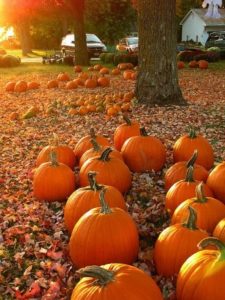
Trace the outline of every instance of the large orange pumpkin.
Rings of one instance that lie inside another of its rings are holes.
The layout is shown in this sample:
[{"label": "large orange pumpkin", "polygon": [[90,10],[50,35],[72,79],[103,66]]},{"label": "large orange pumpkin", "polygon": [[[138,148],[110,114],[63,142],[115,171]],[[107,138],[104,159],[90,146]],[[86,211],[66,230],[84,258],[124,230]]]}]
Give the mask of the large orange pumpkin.
[{"label": "large orange pumpkin", "polygon": [[119,299],[124,300],[163,300],[160,290],[153,279],[141,270],[133,266],[124,264],[112,263],[100,267],[96,266],[90,266],[77,271],[78,275],[83,278],[76,284],[71,297],[71,300],[115,300]]},{"label": "large orange pumpkin", "polygon": [[225,203],[225,162],[221,162],[223,163],[218,164],[210,173],[207,180],[207,185],[210,187],[214,194],[216,198],[220,200]]},{"label": "large orange pumpkin", "polygon": [[60,73],[59,73],[57,77],[57,80],[60,81],[69,81],[70,79],[70,75],[69,77],[68,73],[64,72]]},{"label": "large orange pumpkin", "polygon": [[223,219],[219,221],[219,222],[216,226],[213,232],[213,236],[218,238],[220,240],[225,243],[225,218],[223,218]]},{"label": "large orange pumpkin", "polygon": [[104,196],[104,190],[102,190],[100,194],[100,199],[101,207],[91,209],[81,217],[74,227],[69,242],[69,252],[71,259],[75,266],[79,268],[91,265],[101,265],[107,263],[114,262],[132,264],[137,257],[139,246],[139,240],[137,228],[131,216],[126,212],[120,208],[110,208],[106,202]]},{"label": "large orange pumpkin", "polygon": [[195,130],[191,130],[190,133],[182,136],[176,141],[173,147],[173,154],[174,162],[183,161],[187,161],[196,149],[197,151],[198,149],[198,156],[196,162],[196,163],[201,165],[203,166],[208,170],[213,166],[214,160],[214,156],[212,147],[209,143],[208,140],[201,135],[200,134],[196,134]]},{"label": "large orange pumpkin", "polygon": [[128,118],[128,116],[124,114],[123,117],[125,123],[124,123],[120,125],[115,129],[114,136],[114,145],[117,150],[120,151],[124,142],[129,138],[133,136],[139,136],[140,134],[140,126],[138,122],[132,121]]},{"label": "large orange pumpkin", "polygon": [[165,147],[159,139],[153,136],[148,136],[145,130],[141,128],[141,136],[133,136],[126,140],[121,149],[122,155],[125,162],[128,166],[131,171],[136,172],[152,171],[151,170],[157,171],[161,170],[166,160],[166,152]]},{"label": "large orange pumpkin", "polygon": [[[202,251],[197,252],[188,258],[182,266],[179,273],[177,281],[176,292],[177,300],[225,300],[225,287],[224,283],[225,279],[225,244],[215,238],[210,237],[205,239],[200,242],[199,246]],[[202,250],[202,249],[207,248],[209,246],[216,246],[217,250],[207,250],[209,249]]]},{"label": "large orange pumpkin", "polygon": [[32,82],[28,82],[27,87],[28,90],[34,89],[38,89],[40,87],[40,83],[39,83],[35,81],[30,81]]},{"label": "large orange pumpkin", "polygon": [[52,202],[53,201],[61,201],[66,200],[71,193],[75,190],[75,176],[71,169],[66,165],[58,162],[56,157],[56,153],[52,152],[51,155],[51,161],[42,164],[35,170],[33,182],[33,192],[35,197],[39,200],[48,201]]},{"label": "large orange pumpkin", "polygon": [[56,80],[51,80],[47,82],[47,88],[49,89],[54,88],[58,88],[59,84],[58,86],[58,81]]},{"label": "large orange pumpkin", "polygon": [[16,82],[16,83],[14,87],[14,91],[20,93],[20,92],[24,92],[27,91],[27,82],[25,81],[20,81]]},{"label": "large orange pumpkin", "polygon": [[121,193],[125,193],[130,189],[132,181],[131,173],[129,169],[125,163],[120,159],[113,157],[108,156],[112,150],[111,148],[106,148],[101,155],[88,159],[82,166],[80,170],[79,179],[80,186],[88,186],[88,173],[91,171],[95,171],[97,174],[96,178],[99,183],[113,186],[118,189]]},{"label": "large orange pumpkin", "polygon": [[193,171],[193,176],[194,180],[207,182],[206,181],[209,173],[208,172],[204,167],[195,163],[198,154],[197,150],[195,150],[192,156],[189,160],[190,161],[180,161],[171,166],[166,172],[165,175],[165,189],[168,190],[172,185],[180,180],[184,179],[187,172],[187,169],[191,166],[193,166],[194,170]]},{"label": "large orange pumpkin", "polygon": [[196,227],[197,214],[193,208],[189,206],[189,216],[187,220],[183,223],[179,223],[168,227],[161,232],[156,242],[154,249],[154,260],[156,265],[157,273],[164,276],[170,276],[174,275],[178,273],[182,265],[189,256],[198,251],[197,245],[202,239],[207,237],[208,235],[206,232],[201,230]]},{"label": "large orange pumpkin", "polygon": [[5,91],[9,92],[13,92],[16,84],[16,82],[11,82],[11,81],[7,83],[5,87]]},{"label": "large orange pumpkin", "polygon": [[196,210],[198,217],[197,222],[197,226],[201,229],[208,231],[210,233],[212,233],[215,227],[220,220],[225,217],[225,205],[217,199],[210,197],[205,197],[203,190],[203,182],[196,187],[196,196],[186,200],[179,205],[174,212],[172,218],[172,224],[181,223],[187,218],[188,212],[188,208],[190,205]]}]

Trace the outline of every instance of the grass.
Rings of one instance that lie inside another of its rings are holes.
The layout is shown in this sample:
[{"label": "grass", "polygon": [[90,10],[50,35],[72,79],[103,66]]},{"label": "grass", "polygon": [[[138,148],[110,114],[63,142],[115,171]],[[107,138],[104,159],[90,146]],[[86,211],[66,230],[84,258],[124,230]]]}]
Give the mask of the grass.
[{"label": "grass", "polygon": [[[51,55],[55,53],[57,51],[53,50],[45,50],[36,49],[32,50],[32,54],[31,52],[28,56],[25,57],[41,57],[47,55]],[[7,53],[7,54],[22,58],[23,57],[22,52],[22,50],[20,49],[6,49]],[[57,53],[59,51],[58,49]]]}]

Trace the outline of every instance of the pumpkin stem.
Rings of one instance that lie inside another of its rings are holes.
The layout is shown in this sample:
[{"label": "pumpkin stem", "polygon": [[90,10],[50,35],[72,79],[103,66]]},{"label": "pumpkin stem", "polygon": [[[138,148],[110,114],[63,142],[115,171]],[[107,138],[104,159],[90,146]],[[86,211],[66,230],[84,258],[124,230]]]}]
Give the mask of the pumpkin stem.
[{"label": "pumpkin stem", "polygon": [[75,272],[77,273],[79,277],[88,277],[95,278],[96,280],[94,283],[95,285],[104,286],[113,281],[115,276],[115,274],[113,271],[107,270],[99,266],[98,266],[92,265],[94,266],[90,266],[83,268],[82,268]]},{"label": "pumpkin stem", "polygon": [[109,147],[105,149],[102,153],[99,159],[100,160],[105,161],[109,161],[110,160],[109,155],[113,150],[111,150],[113,149]]},{"label": "pumpkin stem", "polygon": [[196,225],[197,219],[197,214],[195,210],[195,209],[190,206],[188,206],[189,214],[189,216],[186,223],[182,224],[185,227],[191,230],[195,230],[198,229]]},{"label": "pumpkin stem", "polygon": [[198,186],[197,184],[196,191],[196,198],[198,198],[194,201],[200,203],[205,203],[207,202],[207,198],[204,193],[203,188],[203,182],[201,182]]},{"label": "pumpkin stem", "polygon": [[187,168],[186,176],[184,181],[187,182],[194,182],[193,173],[194,169],[193,166],[189,166],[188,170]]},{"label": "pumpkin stem", "polygon": [[91,138],[91,142],[93,146],[94,151],[96,151],[97,152],[101,150],[101,147],[100,146],[97,142],[96,138]]},{"label": "pumpkin stem", "polygon": [[196,148],[195,151],[194,150],[193,154],[186,164],[186,167],[189,168],[190,166],[194,166],[195,163],[198,156],[198,151]]},{"label": "pumpkin stem", "polygon": [[123,114],[123,118],[127,125],[130,126],[132,125],[131,121],[126,114]]},{"label": "pumpkin stem", "polygon": [[51,151],[49,155],[50,155],[50,159],[52,166],[58,166],[59,164],[57,158],[57,154],[55,153],[57,152]]},{"label": "pumpkin stem", "polygon": [[147,132],[145,128],[146,127],[142,127],[140,128],[141,136],[148,136]]},{"label": "pumpkin stem", "polygon": [[192,126],[192,128],[190,128],[189,133],[189,138],[193,139],[197,137],[197,135],[195,130]]},{"label": "pumpkin stem", "polygon": [[96,139],[96,135],[93,127],[90,129],[90,135],[91,139]]},{"label": "pumpkin stem", "polygon": [[105,200],[105,194],[106,190],[107,189],[103,188],[99,195],[101,207],[101,213],[105,214],[109,214],[112,213],[112,212],[109,206]]},{"label": "pumpkin stem", "polygon": [[91,189],[91,190],[96,191],[100,190],[103,188],[97,184],[96,177],[97,173],[93,171],[89,171],[91,172],[88,172],[88,178]]},{"label": "pumpkin stem", "polygon": [[215,246],[219,251],[220,253],[220,260],[225,260],[225,243],[222,242],[222,241],[215,237],[209,237],[200,241],[197,246],[198,246],[199,249],[202,250],[208,246],[211,245]]}]

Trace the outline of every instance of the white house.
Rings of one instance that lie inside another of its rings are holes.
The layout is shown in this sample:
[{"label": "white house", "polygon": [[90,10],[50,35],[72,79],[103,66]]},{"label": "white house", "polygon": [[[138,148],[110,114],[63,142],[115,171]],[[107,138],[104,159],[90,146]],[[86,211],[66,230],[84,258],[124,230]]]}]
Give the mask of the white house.
[{"label": "white house", "polygon": [[204,16],[206,15],[207,9],[191,9],[182,20],[180,24],[182,27],[182,41],[186,41],[193,40],[193,41],[202,43],[204,46],[208,37],[208,33],[214,31],[225,31],[225,9],[219,9],[219,14],[220,12],[221,17],[216,19],[212,18],[208,18]]}]

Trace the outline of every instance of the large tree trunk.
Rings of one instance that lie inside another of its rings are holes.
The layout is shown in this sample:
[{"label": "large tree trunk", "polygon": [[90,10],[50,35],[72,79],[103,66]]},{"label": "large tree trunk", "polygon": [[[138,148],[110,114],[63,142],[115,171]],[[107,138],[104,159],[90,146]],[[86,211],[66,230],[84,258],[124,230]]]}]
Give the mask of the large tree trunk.
[{"label": "large tree trunk", "polygon": [[16,25],[15,28],[14,28],[19,39],[21,44],[22,54],[25,56],[32,52],[31,44],[30,31],[30,27],[28,22],[21,22],[21,23]]},{"label": "large tree trunk", "polygon": [[79,12],[78,13],[74,12],[75,22],[74,30],[75,38],[75,64],[78,65],[89,65],[89,60],[86,42],[86,36],[84,22],[84,14]]},{"label": "large tree trunk", "polygon": [[177,37],[175,11],[176,5],[176,0],[139,0],[138,5],[139,49],[139,73],[136,86],[136,96],[139,102],[151,105],[185,104],[178,82],[176,55],[176,41]]}]

